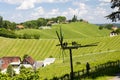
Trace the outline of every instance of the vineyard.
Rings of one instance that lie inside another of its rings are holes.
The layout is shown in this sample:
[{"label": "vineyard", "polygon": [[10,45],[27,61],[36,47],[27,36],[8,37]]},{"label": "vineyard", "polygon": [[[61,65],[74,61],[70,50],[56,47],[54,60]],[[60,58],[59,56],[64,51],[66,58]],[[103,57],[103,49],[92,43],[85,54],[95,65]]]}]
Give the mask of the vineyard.
[{"label": "vineyard", "polygon": [[[30,55],[31,56],[36,60],[43,60],[48,57],[52,57],[56,58],[56,59],[55,63],[46,67],[40,68],[39,71],[40,79],[50,79],[56,76],[59,77],[70,72],[69,63],[69,53],[66,49],[66,51],[64,51],[64,55],[63,54],[62,56],[62,52],[59,46],[55,46],[60,43],[59,42],[55,33],[56,30],[59,30],[59,27],[57,27],[61,25],[56,25],[58,26],[53,26],[52,30],[35,30],[31,29],[16,31],[17,34],[21,34],[27,32],[25,33],[32,34],[42,34],[40,39],[13,39],[0,37],[0,57],[7,56],[20,56],[21,58],[26,54]],[[86,62],[89,62],[91,65],[91,67],[94,66],[105,63],[109,61],[115,61],[120,59],[120,36],[111,37],[110,38],[108,34],[110,31],[105,29],[105,30],[100,31],[97,26],[93,25],[93,27],[92,28],[92,24],[81,23],[81,27],[79,30],[79,23],[76,23],[76,27],[74,27],[74,23],[72,23],[67,25],[65,24],[61,24],[64,33],[65,41],[70,42],[75,41],[80,44],[82,45],[91,44],[96,44],[97,46],[88,47],[82,48],[82,47],[78,49],[72,51],[73,53],[73,63],[74,71],[78,71],[86,68],[85,67]],[[64,64],[63,61],[63,56],[64,56]],[[86,24],[87,26],[87,27],[83,25]],[[70,28],[69,30],[69,26],[71,26]]]},{"label": "vineyard", "polygon": [[55,32],[59,30],[60,28],[61,27],[64,34],[64,38],[69,39],[87,38],[96,37],[100,37],[109,36],[110,30],[105,29],[101,30],[99,30],[99,27],[93,24],[91,24],[80,22],[75,22],[77,23],[62,24],[53,25],[51,28],[52,29],[44,29],[46,30],[42,29],[44,30],[38,29],[25,29],[16,31],[16,34],[20,34],[21,35],[25,34],[32,35],[38,34],[40,35],[40,39],[57,39],[57,37],[55,33]]}]

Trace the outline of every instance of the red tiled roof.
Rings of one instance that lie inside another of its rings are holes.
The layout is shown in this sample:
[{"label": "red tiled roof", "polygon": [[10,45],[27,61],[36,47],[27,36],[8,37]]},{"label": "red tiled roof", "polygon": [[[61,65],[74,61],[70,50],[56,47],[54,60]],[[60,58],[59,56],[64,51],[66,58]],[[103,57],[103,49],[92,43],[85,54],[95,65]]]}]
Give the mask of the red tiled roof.
[{"label": "red tiled roof", "polygon": [[8,67],[10,63],[14,62],[18,62],[21,61],[20,57],[4,57],[0,58],[0,59],[2,62],[0,69],[2,69],[2,70],[7,68]]},{"label": "red tiled roof", "polygon": [[32,57],[29,56],[25,58],[22,63],[25,64],[27,63],[33,65],[35,61],[34,61]]}]

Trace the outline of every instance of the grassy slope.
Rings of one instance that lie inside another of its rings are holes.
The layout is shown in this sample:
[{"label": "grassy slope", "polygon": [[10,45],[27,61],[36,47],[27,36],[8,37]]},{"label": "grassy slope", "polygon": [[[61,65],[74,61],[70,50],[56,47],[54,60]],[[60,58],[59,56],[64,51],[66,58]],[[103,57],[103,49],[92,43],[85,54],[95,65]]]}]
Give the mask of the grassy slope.
[{"label": "grassy slope", "polygon": [[[62,24],[62,29],[64,33],[65,38],[71,38],[65,40],[69,42],[74,41],[76,41],[82,45],[87,44],[93,43],[97,43],[99,45],[92,47],[84,48],[80,48],[76,50],[73,50],[73,57],[74,71],[77,71],[85,67],[85,63],[88,61],[93,66],[103,63],[104,63],[110,60],[116,60],[120,58],[119,55],[120,57],[120,36],[112,37],[107,36],[109,31],[107,30],[98,30],[98,27],[94,25],[90,24],[82,23],[73,23],[69,24]],[[29,31],[33,34],[37,33],[40,34],[44,34],[40,37],[44,39],[37,40],[33,39],[16,39],[0,38],[0,57],[5,56],[18,56],[22,57],[24,54],[28,54],[34,58],[36,60],[42,60],[47,57],[52,56],[56,58],[56,60],[55,64],[53,64],[47,67],[43,68],[40,69],[40,73],[41,79],[47,78],[51,78],[54,76],[61,76],[65,74],[70,72],[69,63],[69,52],[67,51],[65,51],[66,55],[65,56],[65,63],[62,63],[62,56],[60,51],[60,47],[56,47],[56,44],[59,44],[58,39],[51,39],[53,38],[57,38],[55,32],[57,30],[59,30],[59,27],[53,26],[53,29],[51,30],[31,30]],[[25,30],[21,30],[23,31],[18,31],[19,34],[25,32],[30,33]],[[76,62],[81,62],[81,65],[76,65]],[[50,74],[48,76],[48,73],[52,73]],[[58,26],[60,26],[59,24]],[[102,37],[99,37],[100,36]]]},{"label": "grassy slope", "polygon": [[72,38],[70,39],[77,38],[86,38],[93,37],[108,36],[110,31],[105,29],[101,30],[98,29],[98,26],[91,24],[89,24],[81,22],[75,22],[77,23],[63,24],[55,25],[51,28],[53,29],[47,30],[42,30],[28,29],[17,31],[16,32],[17,34],[21,34],[25,33],[30,34],[40,34],[41,38],[44,39],[52,39],[50,38],[54,39],[52,38],[57,38],[56,34],[55,33],[57,29],[58,31],[61,25],[62,29],[62,30],[64,34],[65,39],[66,38]]},{"label": "grassy slope", "polygon": [[[54,74],[54,76],[61,76],[65,74],[70,72],[69,63],[69,55],[68,51],[64,51],[66,52],[65,59],[65,63],[62,63],[62,56],[60,52],[60,48],[55,46],[57,43],[58,45],[58,40],[56,39],[43,39],[39,40],[31,39],[26,40],[22,39],[16,39],[0,38],[0,56],[21,56],[21,58],[24,54],[28,54],[31,55],[34,59],[39,60],[43,60],[43,59],[52,55],[54,57],[56,57],[56,61],[55,64],[51,65],[47,67],[43,68],[40,69],[40,74],[41,78],[52,78]],[[85,64],[87,61],[90,62],[91,66],[94,66],[99,64],[104,63],[110,60],[116,60],[120,59],[120,36],[115,36],[117,37],[111,37],[113,38],[107,37],[89,38],[89,41],[87,38],[79,39],[72,39],[72,41],[77,41],[78,43],[85,44],[97,42],[99,42],[97,46],[85,48],[80,48],[76,50],[73,50],[73,55],[74,71],[77,71],[85,67]],[[76,62],[81,62],[81,65],[76,65]],[[71,39],[70,39],[66,41],[69,41],[70,43]],[[51,73],[49,76],[48,73]]]},{"label": "grassy slope", "polygon": [[[56,47],[56,43],[57,44],[59,43],[57,39],[39,39],[41,40],[29,39],[26,40],[22,39],[14,39],[0,38],[0,56],[7,56],[12,55],[12,56],[16,55],[17,57],[17,55],[22,57],[24,54],[28,54],[32,56],[34,59],[39,60],[43,59],[50,56],[57,57],[61,56],[60,55],[60,47]],[[85,48],[81,48],[77,50],[73,50],[74,54],[74,55],[78,56],[76,55],[82,55],[90,53],[94,53],[99,52],[111,50],[119,50],[120,48],[120,38],[119,36],[117,37],[111,37],[113,38],[107,37],[89,38],[89,41],[87,38],[79,39],[65,39],[69,42],[74,41],[76,41],[82,45],[86,44],[95,43],[97,42],[98,46],[91,47]],[[67,51],[66,52],[67,54]]]}]

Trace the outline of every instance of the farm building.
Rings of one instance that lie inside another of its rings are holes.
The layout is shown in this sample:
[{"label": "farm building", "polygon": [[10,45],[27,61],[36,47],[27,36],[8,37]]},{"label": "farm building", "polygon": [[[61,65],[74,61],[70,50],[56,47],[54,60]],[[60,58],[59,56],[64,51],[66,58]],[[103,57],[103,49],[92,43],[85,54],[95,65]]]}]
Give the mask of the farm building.
[{"label": "farm building", "polygon": [[28,56],[27,57],[23,59],[23,60],[22,62],[20,57],[4,57],[0,58],[0,68],[2,73],[6,73],[8,66],[11,65],[12,66],[14,71],[15,71],[16,74],[19,74],[20,72],[20,67],[23,66],[26,68],[30,68],[37,69],[41,67],[43,67],[47,65],[49,65],[55,61],[55,58],[47,58],[43,61],[35,61],[32,57]]},{"label": "farm building", "polygon": [[115,31],[111,31],[113,32],[110,32],[110,37],[117,36],[118,35]]},{"label": "farm building", "polygon": [[31,67],[32,69],[35,65],[35,61],[32,57],[28,56],[29,57],[24,58],[24,60],[23,60],[21,65],[22,65],[27,68]]},{"label": "farm building", "polygon": [[56,58],[47,58],[43,61],[44,65],[44,66],[49,65],[52,63],[54,63],[55,59]]},{"label": "farm building", "polygon": [[112,26],[112,30],[115,31],[119,28],[116,26]]},{"label": "farm building", "polygon": [[0,68],[2,73],[6,73],[7,69],[9,65],[12,65],[14,70],[16,74],[19,74],[20,66],[21,61],[20,57],[4,57],[0,58]]},{"label": "farm building", "polygon": [[16,29],[24,29],[24,26],[22,25],[18,25],[17,24]]},{"label": "farm building", "polygon": [[35,68],[37,69],[41,67],[44,67],[44,65],[43,61],[36,61],[35,64]]},{"label": "farm building", "polygon": [[38,28],[40,29],[51,29],[51,26],[42,26],[40,27]]}]

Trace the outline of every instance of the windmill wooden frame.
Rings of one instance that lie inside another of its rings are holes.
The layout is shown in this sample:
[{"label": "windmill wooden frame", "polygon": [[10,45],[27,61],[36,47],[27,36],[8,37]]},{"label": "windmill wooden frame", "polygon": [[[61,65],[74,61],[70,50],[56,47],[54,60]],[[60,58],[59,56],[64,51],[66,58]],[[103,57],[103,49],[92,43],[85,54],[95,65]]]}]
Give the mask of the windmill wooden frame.
[{"label": "windmill wooden frame", "polygon": [[60,26],[60,34],[56,31],[57,36],[59,40],[60,44],[55,45],[58,46],[62,46],[60,47],[64,50],[69,50],[70,56],[70,69],[71,67],[70,79],[73,80],[74,79],[73,66],[72,53],[72,49],[78,49],[80,47],[84,47],[97,46],[96,43],[89,44],[87,45],[83,45],[83,46],[80,44],[76,44],[78,43],[74,41],[71,43],[69,43],[73,45],[68,45],[68,43],[67,42],[63,42],[63,39],[62,30]]}]

